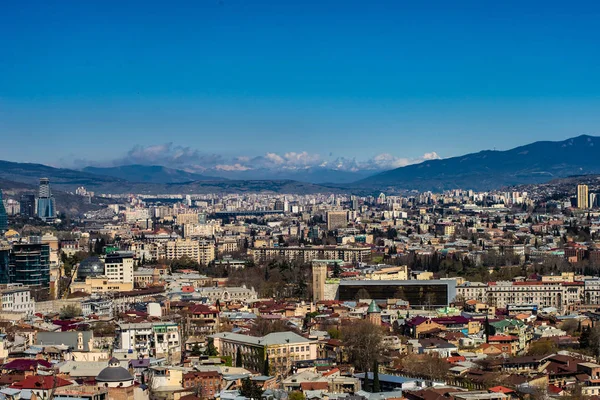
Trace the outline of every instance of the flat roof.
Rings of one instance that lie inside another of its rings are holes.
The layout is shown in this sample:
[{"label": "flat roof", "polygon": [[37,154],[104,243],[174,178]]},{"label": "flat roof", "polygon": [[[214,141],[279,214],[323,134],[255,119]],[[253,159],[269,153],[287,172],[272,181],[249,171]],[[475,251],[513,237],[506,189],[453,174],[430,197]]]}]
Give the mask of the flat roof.
[{"label": "flat roof", "polygon": [[451,286],[455,285],[456,281],[454,280],[340,280],[340,285],[347,286],[372,285],[382,285],[386,286],[395,285],[444,285]]}]

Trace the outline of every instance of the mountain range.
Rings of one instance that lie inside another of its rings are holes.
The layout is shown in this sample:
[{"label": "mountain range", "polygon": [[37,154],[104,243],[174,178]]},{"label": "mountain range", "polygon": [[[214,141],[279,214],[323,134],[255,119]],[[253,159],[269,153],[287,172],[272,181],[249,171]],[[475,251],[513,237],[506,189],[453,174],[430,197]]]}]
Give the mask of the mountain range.
[{"label": "mountain range", "polygon": [[[541,141],[504,151],[487,150],[452,158],[431,160],[383,172],[361,179],[356,175],[347,175],[341,179],[336,179],[337,174],[319,170],[304,171],[305,174],[319,174],[320,182],[335,182],[317,184],[281,178],[284,174],[264,172],[264,179],[229,179],[190,172],[163,166],[137,164],[103,168],[87,167],[82,170],[56,168],[40,164],[20,163],[0,161],[0,177],[6,185],[8,181],[36,185],[40,177],[48,177],[53,187],[65,191],[74,191],[79,185],[100,193],[180,193],[243,192],[263,191],[281,193],[330,193],[349,192],[360,194],[382,192],[393,193],[411,190],[436,191],[459,188],[479,190],[488,190],[521,184],[542,183],[558,178],[574,175],[600,174],[600,137],[583,135],[562,141]],[[352,176],[356,180],[348,183]]]},{"label": "mountain range", "polygon": [[522,184],[543,183],[553,179],[575,175],[600,174],[600,137],[582,135],[562,141],[541,141],[503,151],[495,151],[487,150],[452,158],[432,160],[387,171],[370,177],[355,183],[355,187],[370,188],[384,191],[409,190],[425,190],[438,191],[459,188],[479,190],[487,190]]}]

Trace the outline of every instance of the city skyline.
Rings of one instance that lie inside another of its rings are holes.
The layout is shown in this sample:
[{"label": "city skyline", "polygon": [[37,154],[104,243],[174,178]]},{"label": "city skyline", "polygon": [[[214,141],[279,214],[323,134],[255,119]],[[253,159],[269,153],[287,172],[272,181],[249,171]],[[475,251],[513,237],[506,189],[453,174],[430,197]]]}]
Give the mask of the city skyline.
[{"label": "city skyline", "polygon": [[[95,3],[49,4],[33,1],[26,8],[9,5],[4,10],[0,32],[9,38],[0,84],[0,130],[5,134],[0,159],[72,167],[112,164],[137,153],[145,163],[165,165],[151,158],[153,151],[195,155],[195,161],[222,162],[223,168],[244,168],[240,160],[272,161],[273,168],[344,162],[358,169],[389,169],[436,156],[446,158],[486,149],[507,149],[538,140],[561,140],[581,134],[597,135],[598,81],[594,73],[599,57],[593,50],[600,29],[594,24],[600,8],[592,3],[574,10],[565,6],[545,3],[489,5],[469,2],[451,6],[438,1],[425,6],[379,2],[279,3],[271,1],[247,4],[239,1],[184,3],[178,8],[165,7],[158,3]],[[29,139],[26,150],[22,145],[23,136]]]}]

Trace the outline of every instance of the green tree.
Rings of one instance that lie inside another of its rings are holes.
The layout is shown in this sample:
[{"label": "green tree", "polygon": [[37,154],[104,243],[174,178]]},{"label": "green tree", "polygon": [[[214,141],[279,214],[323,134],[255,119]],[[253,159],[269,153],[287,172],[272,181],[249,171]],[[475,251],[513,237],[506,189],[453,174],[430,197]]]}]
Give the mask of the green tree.
[{"label": "green tree", "polygon": [[241,368],[243,364],[242,360],[241,347],[238,347],[237,349],[235,362],[235,366]]},{"label": "green tree", "polygon": [[339,278],[341,274],[342,271],[340,266],[339,263],[335,262],[333,266],[333,270],[332,273],[334,278]]},{"label": "green tree", "polygon": [[381,391],[380,382],[378,373],[379,367],[378,362],[379,361],[375,360],[373,366],[373,377],[372,388],[372,392],[377,393]]},{"label": "green tree", "polygon": [[207,347],[205,353],[205,355],[210,356],[217,356],[218,354],[218,352],[214,344],[214,339],[209,337],[207,341]]},{"label": "green tree", "polygon": [[194,356],[199,356],[203,353],[202,352],[198,343],[195,343],[192,347],[191,351],[191,355]]},{"label": "green tree", "polygon": [[268,376],[270,376],[270,371],[269,360],[268,355],[267,355],[264,362],[263,369],[263,375]]},{"label": "green tree", "polygon": [[260,400],[263,393],[263,389],[258,386],[256,382],[252,381],[248,378],[246,378],[242,381],[242,385],[240,390],[240,394],[245,397],[254,400]]},{"label": "green tree", "polygon": [[288,394],[288,400],[306,400],[306,398],[303,392],[299,391],[294,391]]},{"label": "green tree", "polygon": [[331,339],[340,339],[341,337],[341,333],[339,329],[335,328],[329,328],[327,331]]},{"label": "green tree", "polygon": [[62,307],[60,311],[60,319],[65,320],[71,319],[82,315],[82,309],[74,305],[67,305],[63,307]]},{"label": "green tree", "polygon": [[558,350],[556,343],[550,340],[540,340],[536,341],[533,341],[530,345],[528,354],[532,356],[539,356],[550,355]]}]

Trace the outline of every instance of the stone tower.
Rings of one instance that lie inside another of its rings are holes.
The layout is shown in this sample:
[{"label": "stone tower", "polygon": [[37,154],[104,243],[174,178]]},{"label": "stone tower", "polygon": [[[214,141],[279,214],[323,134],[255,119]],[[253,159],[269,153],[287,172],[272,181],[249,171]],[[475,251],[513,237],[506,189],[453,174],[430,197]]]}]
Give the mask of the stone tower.
[{"label": "stone tower", "polygon": [[367,311],[367,320],[373,324],[377,326],[381,326],[381,310],[374,300],[373,299]]},{"label": "stone tower", "polygon": [[312,268],[312,274],[313,296],[313,302],[316,303],[325,299],[325,282],[327,278],[327,263],[313,263]]}]

